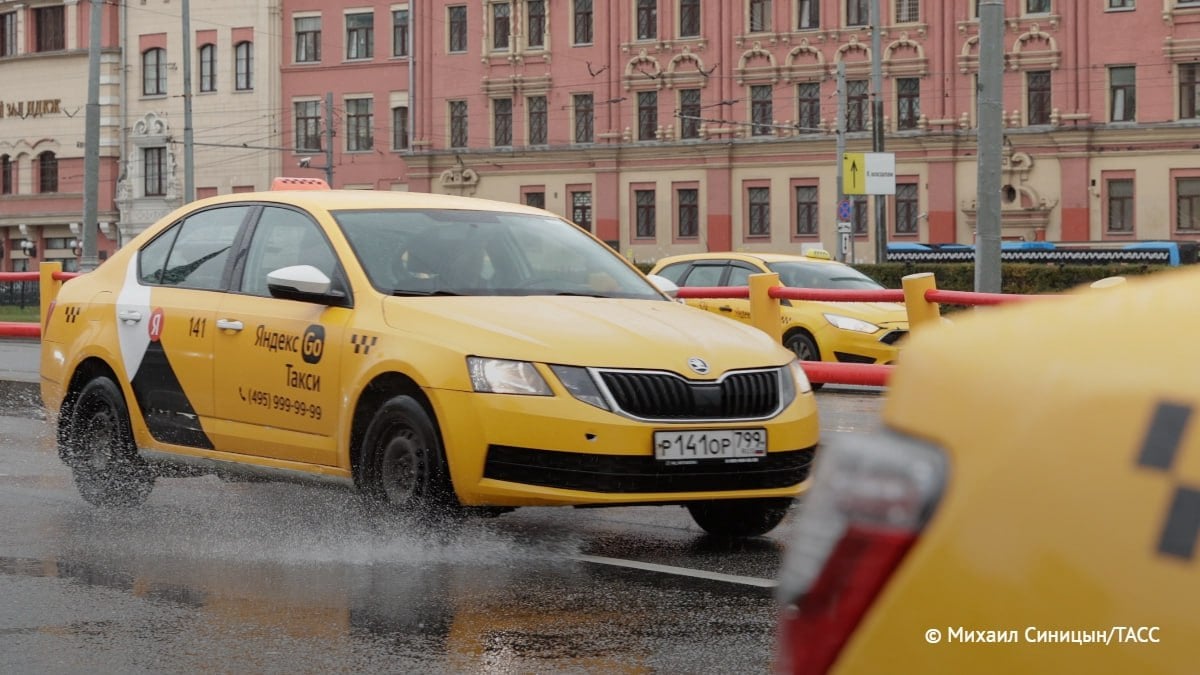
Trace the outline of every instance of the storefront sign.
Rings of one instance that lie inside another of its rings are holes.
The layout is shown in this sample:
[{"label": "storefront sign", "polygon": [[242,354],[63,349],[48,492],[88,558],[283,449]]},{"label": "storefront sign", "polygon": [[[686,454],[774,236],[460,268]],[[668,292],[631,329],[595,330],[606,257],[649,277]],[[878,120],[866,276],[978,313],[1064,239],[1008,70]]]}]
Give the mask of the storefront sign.
[{"label": "storefront sign", "polygon": [[61,113],[61,99],[43,99],[41,100],[17,101],[0,101],[0,118],[16,118],[41,117]]}]

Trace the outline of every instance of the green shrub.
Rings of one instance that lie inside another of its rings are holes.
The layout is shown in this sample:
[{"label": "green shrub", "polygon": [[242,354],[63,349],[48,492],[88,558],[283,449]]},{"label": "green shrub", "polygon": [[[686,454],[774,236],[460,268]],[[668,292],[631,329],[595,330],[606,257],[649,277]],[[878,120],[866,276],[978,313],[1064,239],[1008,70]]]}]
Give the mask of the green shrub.
[{"label": "green shrub", "polygon": [[[1087,265],[1050,263],[1001,263],[1001,292],[1012,294],[1045,294],[1062,292],[1106,278],[1116,276],[1138,276],[1172,268],[1164,265],[1128,264]],[[938,289],[974,291],[975,263],[886,263],[853,265],[860,271],[876,280],[884,286],[893,289],[901,288],[903,277],[910,274],[933,272]]]}]

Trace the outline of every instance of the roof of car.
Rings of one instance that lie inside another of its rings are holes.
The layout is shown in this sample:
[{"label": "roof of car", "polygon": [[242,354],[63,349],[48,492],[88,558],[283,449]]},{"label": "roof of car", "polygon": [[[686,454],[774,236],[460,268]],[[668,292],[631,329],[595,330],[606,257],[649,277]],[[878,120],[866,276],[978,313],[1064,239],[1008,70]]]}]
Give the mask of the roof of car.
[{"label": "roof of car", "polygon": [[721,260],[726,259],[749,260],[756,260],[766,263],[789,262],[800,262],[830,264],[844,264],[833,260],[797,254],[746,252],[727,252],[711,252],[683,254],[665,257],[658,261],[658,265],[663,265],[696,260]]},{"label": "roof of car", "polygon": [[295,189],[240,193],[211,197],[194,203],[193,205],[251,201],[280,202],[304,207],[328,210],[361,209],[430,208],[439,209],[494,211],[547,215],[547,211],[517,203],[431,193],[392,191],[335,189],[331,190]]}]

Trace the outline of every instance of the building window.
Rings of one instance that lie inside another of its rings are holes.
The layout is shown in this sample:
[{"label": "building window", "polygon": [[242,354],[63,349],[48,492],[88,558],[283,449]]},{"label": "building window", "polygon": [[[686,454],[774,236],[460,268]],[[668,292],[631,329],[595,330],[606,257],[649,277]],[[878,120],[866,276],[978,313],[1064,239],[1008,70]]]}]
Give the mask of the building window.
[{"label": "building window", "polygon": [[897,86],[897,127],[901,130],[909,130],[917,128],[920,115],[920,78],[900,78],[896,80]]},{"label": "building window", "polygon": [[1026,14],[1040,14],[1049,13],[1051,10],[1051,0],[1026,0]]},{"label": "building window", "polygon": [[679,0],[679,37],[683,38],[696,37],[700,36],[700,28],[701,24],[700,15],[700,0]]},{"label": "building window", "polygon": [[532,207],[543,209],[545,208],[545,195],[544,191],[525,192],[525,204]]},{"label": "building window", "polygon": [[1029,125],[1038,125],[1049,124],[1051,109],[1051,76],[1049,71],[1032,71],[1027,73],[1028,103]]},{"label": "building window", "polygon": [[798,84],[798,131],[802,133],[816,133],[820,131],[821,118],[820,83],[816,82]]},{"label": "building window", "polygon": [[34,8],[35,35],[34,51],[41,52],[63,50],[65,46],[65,17],[63,5]]},{"label": "building window", "polygon": [[392,146],[394,150],[407,150],[409,147],[409,118],[407,106],[397,106],[392,109],[393,142]]},{"label": "building window", "polygon": [[1177,221],[1176,226],[1178,230],[1193,232],[1200,231],[1200,178],[1176,178]]},{"label": "building window", "polygon": [[592,197],[590,191],[573,191],[571,194],[571,218],[574,223],[589,231],[592,231]]},{"label": "building window", "polygon": [[771,0],[750,0],[749,5],[749,31],[753,33],[756,32],[765,32],[771,30],[771,12],[772,14]]},{"label": "building window", "polygon": [[771,135],[773,131],[772,125],[773,121],[773,87],[769,85],[753,85],[751,89],[751,107],[752,135],[757,136]]},{"label": "building window", "polygon": [[346,25],[346,56],[347,60],[360,59],[368,59],[373,57],[373,13],[369,12],[349,14],[345,16]]},{"label": "building window", "polygon": [[528,0],[526,7],[527,19],[527,43],[530,48],[544,48],[546,27],[546,7],[545,0]]},{"label": "building window", "polygon": [[636,24],[637,30],[637,39],[642,40],[656,39],[657,35],[657,0],[637,0]]},{"label": "building window", "polygon": [[576,143],[592,143],[594,139],[593,128],[594,110],[592,94],[577,94],[573,96],[574,120],[574,138]]},{"label": "building window", "polygon": [[467,51],[467,7],[462,5],[457,6],[451,6],[447,8],[448,16],[448,51],[453,52],[463,52]]},{"label": "building window", "polygon": [[1120,179],[1111,179],[1106,182],[1107,202],[1107,231],[1112,234],[1131,234],[1134,230],[1134,212],[1133,208],[1134,188],[1134,183],[1132,179],[1122,178]]},{"label": "building window", "polygon": [[851,217],[853,233],[856,236],[866,236],[868,233],[868,201],[866,195],[854,195],[849,197],[851,201],[852,209],[852,217]]},{"label": "building window", "polygon": [[165,165],[165,147],[160,147],[143,148],[144,190],[144,196],[162,196],[166,194]]},{"label": "building window", "polygon": [[13,188],[14,184],[13,177],[13,163],[11,157],[8,154],[0,155],[0,194],[13,194]]},{"label": "building window", "polygon": [[819,232],[818,209],[818,186],[795,186],[795,236],[816,236]]},{"label": "building window", "polygon": [[212,92],[216,90],[215,76],[216,68],[216,46],[211,44],[207,44],[200,47],[199,52],[200,78],[199,87],[199,91],[204,92]]},{"label": "building window", "polygon": [[253,43],[246,41],[238,43],[235,47],[236,75],[235,89],[241,91],[253,90]]},{"label": "building window", "polygon": [[393,56],[400,57],[405,57],[409,55],[409,14],[408,10],[395,10],[392,12],[393,20]]},{"label": "building window", "polygon": [[295,62],[302,63],[320,62],[321,58],[321,36],[322,20],[320,16],[314,17],[302,17],[294,19],[295,31]]},{"label": "building window", "polygon": [[913,23],[919,21],[919,0],[895,0],[895,19],[896,23]]},{"label": "building window", "polygon": [[868,80],[853,80],[847,82],[847,107],[846,132],[856,132],[865,130],[866,126],[868,99]]},{"label": "building window", "polygon": [[449,101],[450,119],[450,129],[451,133],[450,142],[450,147],[455,148],[465,148],[468,143],[468,106],[466,101]]},{"label": "building window", "polygon": [[656,91],[639,92],[637,97],[638,111],[638,140],[655,140],[657,128],[657,107],[658,103]]},{"label": "building window", "polygon": [[1111,104],[1110,115],[1110,122],[1131,122],[1136,120],[1136,89],[1135,70],[1134,66],[1109,67],[1110,93]]},{"label": "building window", "polygon": [[300,151],[321,151],[321,134],[320,101],[312,101],[300,101],[295,103],[295,150]]},{"label": "building window", "polygon": [[867,26],[870,20],[869,11],[869,4],[870,0],[846,0],[846,26]]},{"label": "building window", "polygon": [[546,96],[533,96],[527,98],[527,105],[529,118],[528,139],[528,145],[546,145],[548,141],[548,134],[547,117],[548,105]]},{"label": "building window", "polygon": [[511,7],[510,3],[504,2],[492,3],[491,9],[492,11],[492,50],[505,50],[509,48],[510,40],[510,27]]},{"label": "building window", "polygon": [[17,41],[16,36],[17,16],[16,12],[5,12],[0,14],[0,57],[7,56],[12,56],[16,54]]},{"label": "building window", "polygon": [[1135,9],[1135,0],[1108,0],[1107,9]]},{"label": "building window", "polygon": [[58,192],[59,181],[58,162],[55,154],[51,150],[40,153],[37,157],[38,184],[40,193],[54,193]]},{"label": "building window", "polygon": [[819,27],[819,12],[820,0],[799,0],[798,5],[798,16],[797,29],[814,29]]},{"label": "building window", "polygon": [[152,48],[145,51],[142,56],[143,66],[143,96],[166,95],[167,68],[165,50],[161,48]]},{"label": "building window", "polygon": [[574,44],[591,44],[593,40],[593,9],[592,0],[574,0]]},{"label": "building window", "polygon": [[347,151],[368,151],[373,149],[373,101],[369,98],[346,99],[347,143]]},{"label": "building window", "polygon": [[682,188],[677,190],[678,214],[678,238],[696,238],[699,233],[699,200],[698,189],[692,188]]},{"label": "building window", "polygon": [[918,234],[918,217],[919,213],[918,194],[918,188],[916,183],[897,183],[895,197],[895,234],[914,235]]},{"label": "building window", "polygon": [[655,190],[635,190],[636,222],[636,238],[656,238],[656,213]]},{"label": "building window", "polygon": [[679,91],[679,109],[681,138],[688,139],[695,139],[700,137],[701,89],[684,89]]},{"label": "building window", "polygon": [[748,215],[748,233],[750,237],[770,236],[770,189],[766,187],[752,187],[747,189]]},{"label": "building window", "polygon": [[1186,119],[1193,119],[1199,117],[1200,104],[1200,64],[1194,63],[1185,63],[1179,65],[1180,91],[1180,117]]},{"label": "building window", "polygon": [[512,99],[507,97],[502,99],[493,99],[492,103],[493,111],[493,145],[497,147],[507,147],[512,145]]}]

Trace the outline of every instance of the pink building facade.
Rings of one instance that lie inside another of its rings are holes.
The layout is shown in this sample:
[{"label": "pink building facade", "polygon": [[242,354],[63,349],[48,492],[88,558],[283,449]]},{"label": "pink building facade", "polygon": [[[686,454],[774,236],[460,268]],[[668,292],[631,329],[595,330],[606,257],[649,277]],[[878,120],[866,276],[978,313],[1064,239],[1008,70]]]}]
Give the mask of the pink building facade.
[{"label": "pink building facade", "polygon": [[[639,261],[696,250],[798,250],[805,245],[833,247],[837,222],[837,66],[845,63],[848,102],[846,150],[871,150],[871,0],[616,0],[412,0],[408,3],[283,0],[281,76],[285,173],[331,177],[335,186],[453,193],[537,204],[575,220]],[[1067,241],[1200,240],[1200,0],[1007,0],[1005,10],[1003,235],[1012,239]],[[951,0],[881,0],[885,150],[896,154],[897,194],[888,198],[888,241],[971,243],[974,235],[976,174],[976,88],[979,48],[977,3]],[[851,200],[858,261],[870,261],[874,211],[862,198]]]}]

